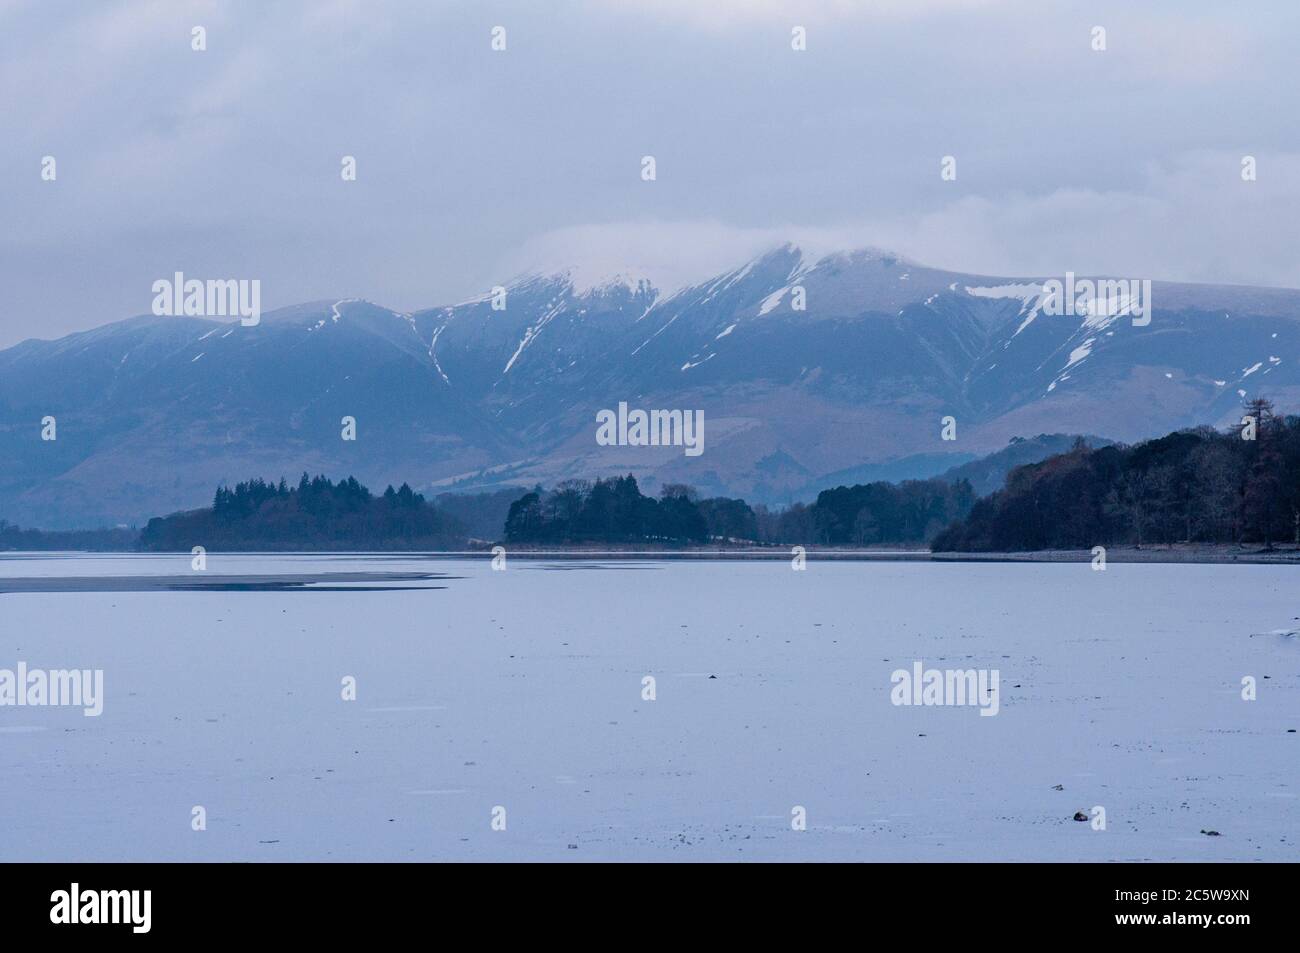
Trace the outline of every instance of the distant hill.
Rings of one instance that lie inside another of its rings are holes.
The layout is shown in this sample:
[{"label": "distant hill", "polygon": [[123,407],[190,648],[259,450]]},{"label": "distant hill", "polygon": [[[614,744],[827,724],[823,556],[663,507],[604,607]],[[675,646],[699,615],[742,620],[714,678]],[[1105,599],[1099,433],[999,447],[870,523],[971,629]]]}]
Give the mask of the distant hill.
[{"label": "distant hill", "polygon": [[457,523],[471,539],[494,541],[501,538],[511,505],[527,493],[527,489],[516,487],[507,487],[496,491],[479,493],[441,493],[433,500],[439,510]]},{"label": "distant hill", "polygon": [[985,496],[1002,488],[1009,473],[1018,466],[1038,462],[1052,456],[1068,452],[1079,439],[1095,449],[1110,445],[1114,442],[1103,437],[1066,434],[1041,434],[1031,438],[1013,438],[1007,447],[989,455],[949,469],[940,474],[940,478],[952,482],[964,479],[970,483],[977,496]]}]

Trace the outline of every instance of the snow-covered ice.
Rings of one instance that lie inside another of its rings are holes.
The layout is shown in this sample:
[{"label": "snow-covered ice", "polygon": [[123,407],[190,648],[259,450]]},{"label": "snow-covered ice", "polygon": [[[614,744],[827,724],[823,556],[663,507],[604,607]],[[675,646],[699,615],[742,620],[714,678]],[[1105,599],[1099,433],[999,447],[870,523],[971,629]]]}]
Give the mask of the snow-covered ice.
[{"label": "snow-covered ice", "polygon": [[[446,573],[438,588],[398,591],[0,593],[0,667],[103,668],[104,714],[93,719],[72,708],[0,708],[0,860],[676,860],[1299,860],[1300,673],[1295,566],[1112,564],[1105,573],[1080,564],[817,562],[796,573],[787,561],[544,562],[510,556],[506,572],[492,572],[489,558],[209,555],[206,575],[362,571]],[[928,667],[999,669],[1001,702],[996,718],[969,707],[893,707],[890,674],[918,659]],[[0,557],[0,577],[182,575],[191,571],[185,557]],[[1106,808],[1106,831],[1071,819],[1097,805]],[[340,699],[341,678],[357,678],[357,701]],[[1241,700],[1241,678],[1257,678],[1258,700]],[[190,830],[193,806],[207,809],[207,830]],[[493,807],[507,808],[507,830],[491,830]],[[806,808],[808,830],[791,830],[793,807]],[[641,700],[644,676],[657,679],[656,700]]]}]

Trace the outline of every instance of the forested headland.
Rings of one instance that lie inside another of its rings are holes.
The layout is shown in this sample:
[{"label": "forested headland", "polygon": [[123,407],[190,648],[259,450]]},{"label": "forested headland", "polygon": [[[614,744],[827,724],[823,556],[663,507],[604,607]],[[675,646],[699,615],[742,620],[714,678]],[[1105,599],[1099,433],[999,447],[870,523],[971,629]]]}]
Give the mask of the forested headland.
[{"label": "forested headland", "polygon": [[976,502],[970,512],[934,538],[931,548],[936,552],[992,552],[1090,548],[1094,546],[1199,543],[1258,545],[1268,548],[1282,542],[1300,545],[1300,417],[1275,415],[1268,400],[1253,400],[1244,410],[1249,422],[1223,432],[1203,426],[1130,446],[1114,445],[1095,450],[1081,441],[1069,452],[1012,470],[1004,488]]},{"label": "forested headland", "polygon": [[309,477],[305,472],[296,486],[282,480],[277,485],[258,478],[237,484],[234,488],[218,487],[210,508],[151,519],[140,535],[140,549],[156,551],[179,551],[199,544],[210,550],[402,550],[462,548],[466,541],[460,523],[404,484],[396,490],[391,485],[378,497],[351,476],[336,483],[323,476]]}]

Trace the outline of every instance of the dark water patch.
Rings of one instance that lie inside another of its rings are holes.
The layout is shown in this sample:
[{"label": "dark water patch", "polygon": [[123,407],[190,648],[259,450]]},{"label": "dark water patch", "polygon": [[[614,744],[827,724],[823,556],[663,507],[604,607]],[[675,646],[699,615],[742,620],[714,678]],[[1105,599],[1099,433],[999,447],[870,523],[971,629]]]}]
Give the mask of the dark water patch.
[{"label": "dark water patch", "polygon": [[247,591],[270,592],[379,592],[421,590],[439,590],[449,588],[445,586],[415,585],[397,586],[375,585],[345,585],[302,583],[231,583],[211,585],[178,585],[167,587],[169,591]]},{"label": "dark water patch", "polygon": [[143,575],[132,576],[120,575],[86,577],[58,576],[19,578],[0,578],[0,593],[82,593],[105,592],[202,591],[336,592],[420,590],[448,588],[434,583],[463,577],[437,573],[397,572],[340,572],[334,573],[266,574],[216,574],[204,578],[197,573],[183,576]]},{"label": "dark water patch", "polygon": [[524,567],[531,570],[552,571],[599,570],[659,570],[663,568],[652,564],[634,563],[556,563]]}]

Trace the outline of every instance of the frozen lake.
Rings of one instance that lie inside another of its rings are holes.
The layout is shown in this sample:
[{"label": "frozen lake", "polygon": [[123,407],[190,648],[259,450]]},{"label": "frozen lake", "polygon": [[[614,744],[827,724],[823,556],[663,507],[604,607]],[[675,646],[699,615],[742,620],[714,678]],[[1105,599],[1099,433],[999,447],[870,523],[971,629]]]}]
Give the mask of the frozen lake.
[{"label": "frozen lake", "polygon": [[[0,669],[103,669],[103,714],[90,718],[74,707],[0,706],[0,860],[1300,860],[1300,637],[1278,634],[1300,625],[1300,576],[1296,567],[1209,565],[972,564],[815,562],[795,573],[788,562],[547,562],[510,558],[506,572],[492,571],[489,559],[209,555],[206,573],[191,573],[189,556],[5,556],[0,569]],[[927,668],[996,669],[1001,677],[996,717],[969,706],[894,706],[890,674],[920,661]],[[24,580],[123,578],[225,576],[243,581],[215,592],[105,582],[102,591],[24,591]],[[265,585],[266,576],[310,579],[325,573],[399,573],[362,592],[354,575],[334,578],[335,591]],[[1104,807],[1105,830],[1072,817]],[[1257,679],[1257,700],[1242,700],[1242,677]],[[206,830],[192,830],[193,807],[206,810]],[[806,830],[791,829],[794,808],[806,809]],[[493,808],[505,807],[506,830],[493,830]],[[356,678],[356,700],[341,698],[346,676]],[[644,677],[655,678],[655,700],[642,700]]]}]

